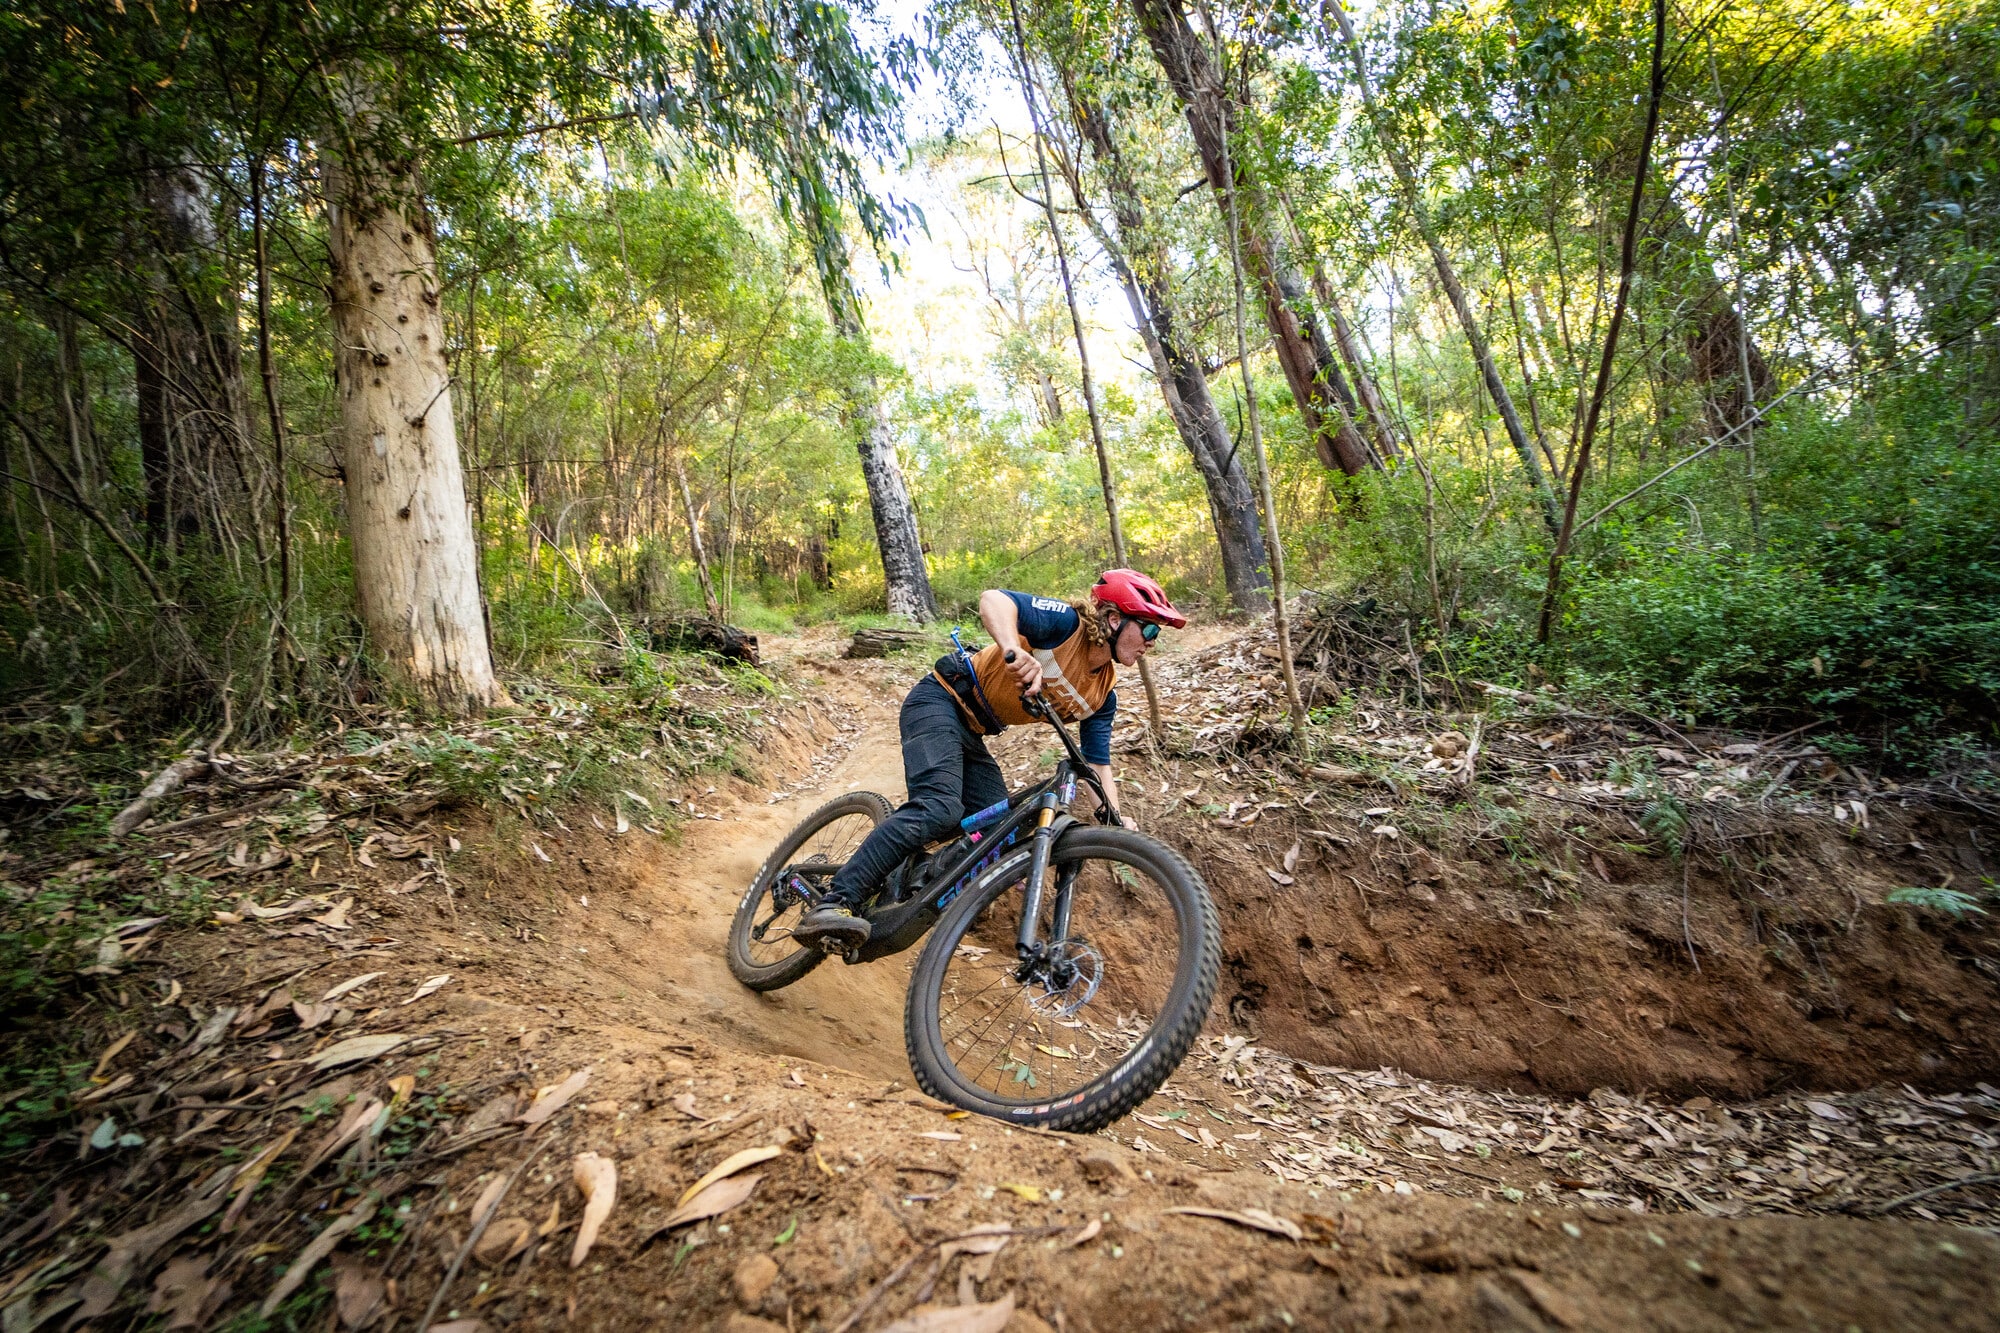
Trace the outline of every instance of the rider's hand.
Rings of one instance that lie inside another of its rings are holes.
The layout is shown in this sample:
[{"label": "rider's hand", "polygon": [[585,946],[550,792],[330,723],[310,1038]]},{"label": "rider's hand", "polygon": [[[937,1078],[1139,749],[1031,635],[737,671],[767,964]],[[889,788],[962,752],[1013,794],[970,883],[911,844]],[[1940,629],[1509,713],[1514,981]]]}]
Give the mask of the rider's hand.
[{"label": "rider's hand", "polygon": [[1019,649],[1012,654],[1012,660],[1005,663],[1019,683],[1023,697],[1031,697],[1039,693],[1041,689],[1043,674],[1040,662],[1027,649]]}]

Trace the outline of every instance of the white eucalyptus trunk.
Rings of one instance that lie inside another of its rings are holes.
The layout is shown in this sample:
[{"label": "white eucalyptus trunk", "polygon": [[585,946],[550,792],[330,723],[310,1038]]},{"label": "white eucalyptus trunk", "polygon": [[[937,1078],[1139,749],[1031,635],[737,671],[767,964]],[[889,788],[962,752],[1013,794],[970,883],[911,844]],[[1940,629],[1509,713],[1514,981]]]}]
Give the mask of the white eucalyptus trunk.
[{"label": "white eucalyptus trunk", "polygon": [[327,185],[337,380],[342,414],[344,478],[359,612],[383,669],[447,711],[475,711],[510,702],[493,669],[477,578],[478,547],[466,501],[445,358],[433,232],[414,162],[383,146],[372,125],[370,89],[360,83],[348,98],[349,121],[328,146]]}]

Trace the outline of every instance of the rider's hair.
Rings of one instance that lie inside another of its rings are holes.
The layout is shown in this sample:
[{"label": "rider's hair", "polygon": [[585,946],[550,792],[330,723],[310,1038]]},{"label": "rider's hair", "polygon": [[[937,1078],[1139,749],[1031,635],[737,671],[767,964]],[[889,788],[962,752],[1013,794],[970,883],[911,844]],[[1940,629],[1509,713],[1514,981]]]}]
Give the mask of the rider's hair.
[{"label": "rider's hair", "polygon": [[1106,603],[1095,600],[1086,593],[1083,597],[1069,599],[1069,604],[1078,614],[1084,630],[1086,644],[1094,647],[1108,644],[1111,637],[1108,620],[1113,608]]}]

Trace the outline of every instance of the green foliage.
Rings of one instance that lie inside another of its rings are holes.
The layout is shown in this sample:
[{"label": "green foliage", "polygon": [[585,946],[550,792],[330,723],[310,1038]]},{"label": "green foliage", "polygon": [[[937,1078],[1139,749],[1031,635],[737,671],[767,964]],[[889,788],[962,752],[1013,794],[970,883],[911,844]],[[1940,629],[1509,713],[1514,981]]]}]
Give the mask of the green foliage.
[{"label": "green foliage", "polygon": [[1984,915],[1986,911],[1972,894],[1946,887],[1904,887],[1891,890],[1885,897],[1885,901],[1893,904],[1911,906],[1944,913],[1956,920],[1962,920],[1972,914]]}]

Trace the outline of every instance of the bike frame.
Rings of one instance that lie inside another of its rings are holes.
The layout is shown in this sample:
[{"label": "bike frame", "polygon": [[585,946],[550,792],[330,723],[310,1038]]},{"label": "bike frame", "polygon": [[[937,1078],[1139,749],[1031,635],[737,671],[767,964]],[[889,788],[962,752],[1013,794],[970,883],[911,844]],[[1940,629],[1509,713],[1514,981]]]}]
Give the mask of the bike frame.
[{"label": "bike frame", "polygon": [[[1055,839],[1078,821],[1063,811],[1072,802],[1079,777],[1096,793],[1103,811],[1111,808],[1103,786],[1060,719],[1036,698],[1025,699],[1029,711],[1054,728],[1067,753],[1049,779],[1009,796],[1009,813],[999,822],[977,831],[976,839],[944,866],[933,866],[930,884],[916,897],[896,902],[865,904],[860,913],[872,925],[869,941],[846,956],[850,963],[867,962],[901,952],[922,938],[955,898],[994,865],[1025,830],[1032,828],[1027,885],[1017,937],[1023,979],[1041,960],[1049,946],[1037,938],[1036,922],[1044,900],[1044,881]],[[1056,886],[1051,944],[1066,940],[1070,921],[1071,880],[1063,876]],[[790,875],[825,883],[846,863],[823,863],[786,866],[773,881],[774,886]]]}]

